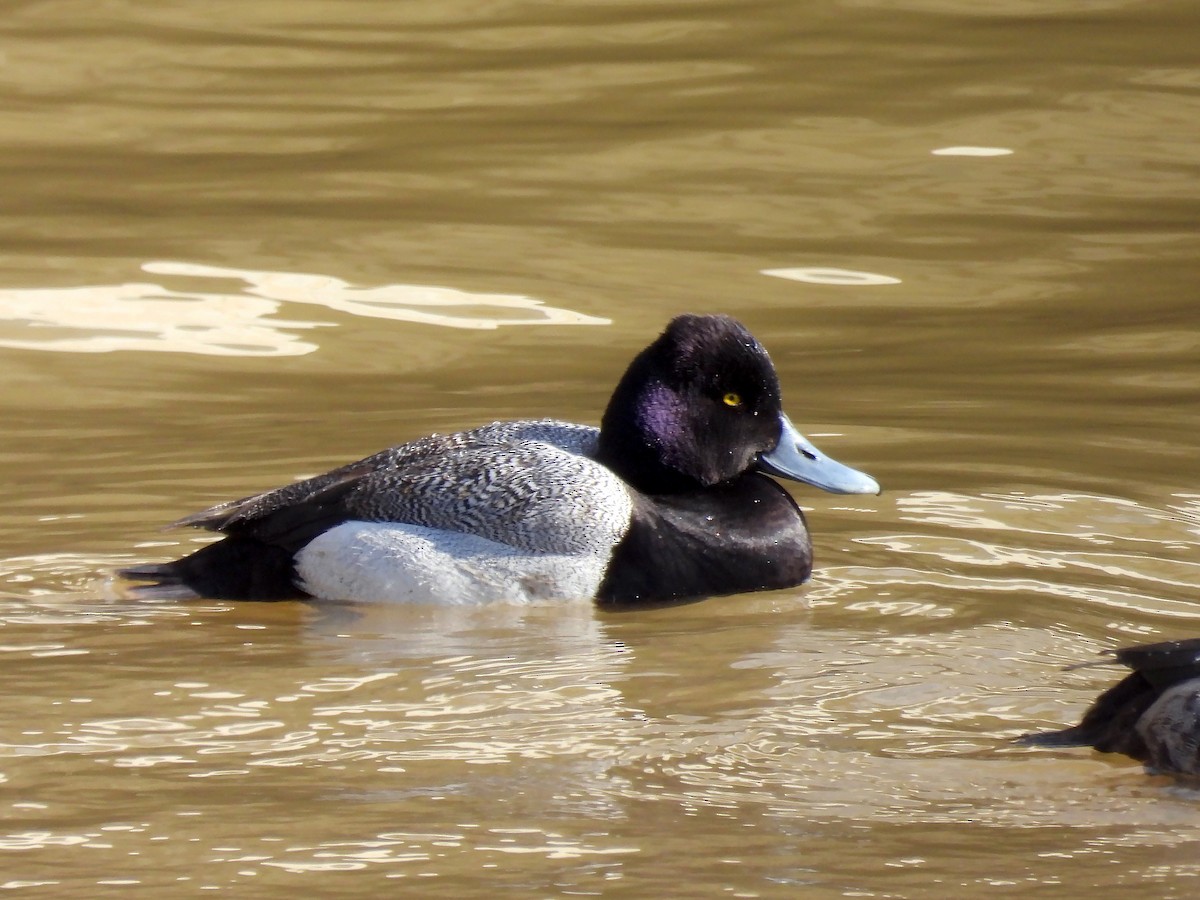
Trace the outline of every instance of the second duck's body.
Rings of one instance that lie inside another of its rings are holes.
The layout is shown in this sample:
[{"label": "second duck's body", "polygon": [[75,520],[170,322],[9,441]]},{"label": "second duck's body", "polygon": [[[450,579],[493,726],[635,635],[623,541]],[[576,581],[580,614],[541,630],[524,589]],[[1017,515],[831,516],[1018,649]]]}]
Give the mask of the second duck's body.
[{"label": "second duck's body", "polygon": [[1100,751],[1122,753],[1145,764],[1149,771],[1194,776],[1200,775],[1200,639],[1187,639],[1121,648],[1110,652],[1114,659],[1133,670],[1121,680],[1098,696],[1085,713],[1079,725],[1061,730],[1024,735],[1019,742],[1034,746],[1090,746]]}]

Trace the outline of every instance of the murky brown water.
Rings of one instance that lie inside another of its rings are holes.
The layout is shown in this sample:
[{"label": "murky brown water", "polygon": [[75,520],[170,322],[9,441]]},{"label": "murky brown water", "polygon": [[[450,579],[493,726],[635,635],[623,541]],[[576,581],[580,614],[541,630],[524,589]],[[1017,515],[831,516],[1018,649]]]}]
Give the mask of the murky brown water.
[{"label": "murky brown water", "polygon": [[[1113,673],[1058,668],[1115,644],[1200,633],[1199,325],[1195,239],[1200,212],[1200,10],[1191,1],[1045,0],[769,3],[90,2],[10,3],[0,64],[0,468],[4,482],[0,611],[0,887],[31,897],[237,895],[379,897],[394,888],[432,896],[874,896],[1004,896],[1036,884],[1069,898],[1125,886],[1145,897],[1195,895],[1200,798],[1119,758],[1011,748],[1011,735],[1071,720]],[[731,312],[747,322],[775,356],[791,416],[835,455],[880,477],[885,495],[848,500],[808,492],[819,570],[809,589],[614,616],[587,608],[478,610],[129,603],[105,577],[113,564],[172,555],[194,536],[156,530],[176,516],[430,432],[531,414],[594,422],[625,361],[679,310]],[[885,277],[817,273],[817,283],[760,274],[812,267]]]}]

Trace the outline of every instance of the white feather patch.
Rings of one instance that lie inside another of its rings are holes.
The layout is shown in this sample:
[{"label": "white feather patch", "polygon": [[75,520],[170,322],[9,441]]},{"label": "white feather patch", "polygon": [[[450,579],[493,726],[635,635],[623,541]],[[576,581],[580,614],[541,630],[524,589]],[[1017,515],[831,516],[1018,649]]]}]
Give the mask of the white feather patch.
[{"label": "white feather patch", "polygon": [[296,562],[302,588],[317,598],[348,601],[432,603],[466,605],[503,601],[519,603],[594,599],[612,554],[612,545],[601,552],[562,554],[523,551],[480,537],[414,525],[350,521],[322,533],[297,553]]}]

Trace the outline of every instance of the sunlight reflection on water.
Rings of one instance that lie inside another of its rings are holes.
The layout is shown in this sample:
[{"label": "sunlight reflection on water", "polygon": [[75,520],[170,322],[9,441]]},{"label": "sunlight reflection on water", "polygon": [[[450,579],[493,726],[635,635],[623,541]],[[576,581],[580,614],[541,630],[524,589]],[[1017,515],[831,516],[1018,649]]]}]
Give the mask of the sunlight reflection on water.
[{"label": "sunlight reflection on water", "polygon": [[488,329],[518,325],[604,325],[611,321],[547,305],[528,296],[469,292],[447,287],[395,284],[363,289],[331,276],[237,269],[158,260],[141,266],[147,273],[201,279],[237,280],[246,283],[242,294],[179,290],[142,282],[66,288],[0,289],[0,347],[88,353],[121,350],[168,351],[227,356],[293,356],[316,351],[318,344],[298,338],[292,331],[332,326],[334,321],[269,319],[285,303],[309,304],[352,315],[466,329]]},{"label": "sunlight reflection on water", "polygon": [[839,286],[864,286],[901,284],[901,279],[886,275],[868,272],[826,267],[801,267],[799,268],[782,268],[761,270],[760,274],[783,279],[815,284]]}]

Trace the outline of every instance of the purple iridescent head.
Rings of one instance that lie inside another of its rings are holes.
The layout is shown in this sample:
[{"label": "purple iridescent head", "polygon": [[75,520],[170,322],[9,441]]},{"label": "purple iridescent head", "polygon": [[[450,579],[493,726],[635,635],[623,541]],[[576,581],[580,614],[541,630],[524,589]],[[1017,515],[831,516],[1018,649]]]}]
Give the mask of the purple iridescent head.
[{"label": "purple iridescent head", "polygon": [[781,408],[779,379],[766,351],[742,324],[727,316],[681,315],[670,322],[664,333],[634,359],[615,390],[602,421],[598,458],[634,487],[646,493],[669,493],[728,482],[754,469],[844,493],[878,493],[878,485],[867,476],[824,457],[794,429]]}]

